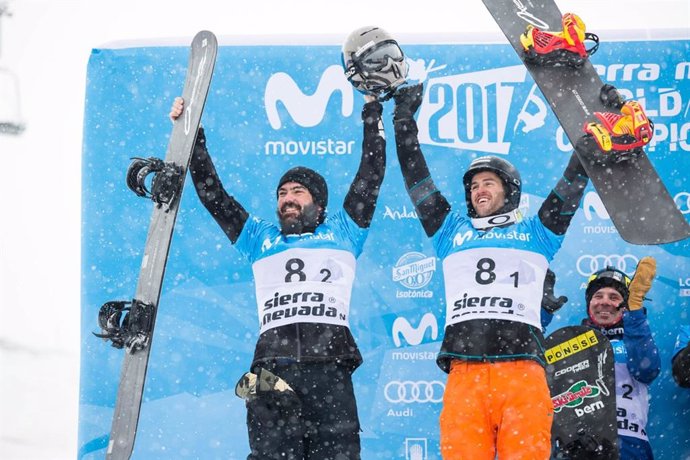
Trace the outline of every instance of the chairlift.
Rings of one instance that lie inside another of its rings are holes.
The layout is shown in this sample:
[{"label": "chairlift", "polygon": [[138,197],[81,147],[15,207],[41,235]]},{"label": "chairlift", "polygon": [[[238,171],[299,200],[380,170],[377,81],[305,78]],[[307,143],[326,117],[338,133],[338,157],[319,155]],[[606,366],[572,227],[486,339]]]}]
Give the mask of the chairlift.
[{"label": "chairlift", "polygon": [[[18,78],[10,69],[0,66],[0,134],[6,134],[17,135],[22,133],[26,126],[22,120],[20,110],[19,82]],[[11,16],[7,2],[0,0],[0,20],[4,16]]]},{"label": "chairlift", "polygon": [[19,81],[17,76],[9,68],[0,67],[0,134],[19,135],[25,130],[25,124],[22,119],[20,111]]}]

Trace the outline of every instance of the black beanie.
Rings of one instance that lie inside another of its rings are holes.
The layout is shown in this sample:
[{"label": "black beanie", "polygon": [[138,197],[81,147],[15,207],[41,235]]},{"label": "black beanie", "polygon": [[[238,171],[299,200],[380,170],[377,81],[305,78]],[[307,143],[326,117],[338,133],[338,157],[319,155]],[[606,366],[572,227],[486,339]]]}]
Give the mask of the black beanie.
[{"label": "black beanie", "polygon": [[595,293],[599,290],[605,287],[609,287],[615,289],[623,298],[622,307],[627,307],[627,302],[629,294],[629,290],[624,283],[609,277],[603,277],[594,280],[588,284],[585,294],[587,312],[589,313],[590,302]]},{"label": "black beanie", "polygon": [[325,179],[318,172],[306,167],[298,166],[288,170],[281,178],[276,189],[276,195],[283,184],[290,182],[295,182],[300,184],[307,188],[313,197],[314,203],[320,206],[325,211],[328,201],[328,191]]}]

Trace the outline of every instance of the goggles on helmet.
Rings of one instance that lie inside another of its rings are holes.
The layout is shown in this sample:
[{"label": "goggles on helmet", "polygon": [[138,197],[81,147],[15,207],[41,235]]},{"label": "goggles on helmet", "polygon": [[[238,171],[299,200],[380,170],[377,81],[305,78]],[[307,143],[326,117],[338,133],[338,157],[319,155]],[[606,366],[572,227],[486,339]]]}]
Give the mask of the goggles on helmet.
[{"label": "goggles on helmet", "polygon": [[630,278],[622,272],[614,269],[608,266],[606,269],[595,273],[590,276],[588,280],[588,285],[597,279],[606,278],[612,279],[619,282],[628,288],[631,282]]},{"label": "goggles on helmet", "polygon": [[366,49],[358,59],[360,70],[368,72],[376,72],[381,70],[388,65],[389,59],[395,62],[402,62],[404,59],[404,55],[398,44],[394,41],[386,41],[377,44],[368,49]]}]

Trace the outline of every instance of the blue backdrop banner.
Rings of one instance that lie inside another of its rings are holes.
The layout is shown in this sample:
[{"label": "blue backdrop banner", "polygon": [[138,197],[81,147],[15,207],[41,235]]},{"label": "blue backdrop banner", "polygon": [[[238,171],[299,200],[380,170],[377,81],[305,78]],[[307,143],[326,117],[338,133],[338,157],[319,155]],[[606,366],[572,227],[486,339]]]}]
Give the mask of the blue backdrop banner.
[{"label": "blue backdrop banner", "polygon": [[[184,458],[241,459],[249,454],[243,402],[234,395],[234,385],[250,364],[259,328],[251,269],[201,204],[188,179],[173,238],[152,347],[134,458],[157,459]],[[95,337],[99,305],[113,299],[133,298],[152,206],[151,201],[136,198],[124,184],[130,157],[164,156],[171,127],[167,115],[173,98],[181,93],[189,49],[183,46],[136,46],[94,50],[89,61],[83,151],[82,331],[79,458],[103,458],[110,428],[123,353]],[[409,201],[394,151],[391,101],[384,106],[385,129],[388,134],[387,169],[371,231],[359,261],[352,298],[350,326],[365,359],[354,378],[362,429],[362,456],[366,459],[440,459],[438,420],[446,376],[434,363],[443,335],[445,311],[441,267]],[[291,166],[304,165],[323,173],[329,185],[331,207],[341,204],[360,161],[363,97],[344,79],[338,45],[255,46],[222,45],[203,119],[210,152],[225,186],[252,215],[275,219],[275,188],[279,177]],[[508,44],[426,44],[404,43],[412,79],[425,82],[424,101],[419,113],[420,141],[436,183],[457,210],[466,206],[460,177],[473,158],[487,153],[503,156],[517,166],[524,180],[522,210],[533,214],[559,179],[572,150],[552,111]],[[680,325],[689,323],[690,275],[690,245],[687,241],[660,246],[630,246],[619,237],[595,191],[590,187],[551,268],[558,274],[556,293],[570,298],[548,330],[579,322],[585,315],[584,288],[589,274],[610,264],[632,275],[638,259],[649,254],[658,260],[658,274],[647,303],[649,321],[662,356],[663,372],[651,386],[650,439],[658,458],[690,458],[690,392],[677,388],[670,375],[671,354]],[[592,60],[603,79],[642,103],[655,123],[655,136],[647,152],[682,213],[690,214],[690,116],[690,40],[604,42]],[[638,184],[612,184],[623,189]]]}]

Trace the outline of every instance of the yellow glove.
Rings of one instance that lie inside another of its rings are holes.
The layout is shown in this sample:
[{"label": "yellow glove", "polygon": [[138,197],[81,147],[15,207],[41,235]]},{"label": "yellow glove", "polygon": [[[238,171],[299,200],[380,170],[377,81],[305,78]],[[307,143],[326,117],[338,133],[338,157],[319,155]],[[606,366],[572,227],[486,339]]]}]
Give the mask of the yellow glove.
[{"label": "yellow glove", "polygon": [[656,273],[656,262],[654,258],[649,256],[641,259],[638,264],[633,278],[629,287],[629,294],[628,305],[630,310],[639,310],[642,306],[643,300],[645,296],[651,288],[652,281]]}]

